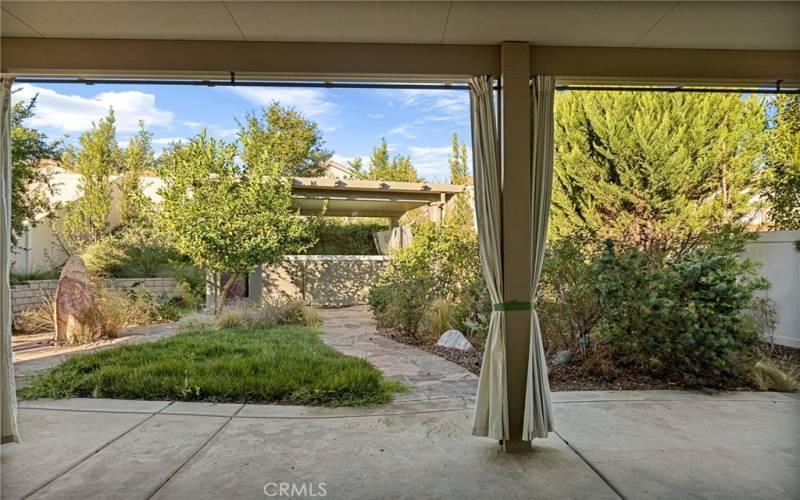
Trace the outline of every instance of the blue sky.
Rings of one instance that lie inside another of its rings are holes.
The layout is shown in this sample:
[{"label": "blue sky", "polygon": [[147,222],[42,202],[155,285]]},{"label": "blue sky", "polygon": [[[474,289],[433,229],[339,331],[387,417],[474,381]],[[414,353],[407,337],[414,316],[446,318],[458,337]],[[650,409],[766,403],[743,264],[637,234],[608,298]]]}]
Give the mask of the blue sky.
[{"label": "blue sky", "polygon": [[113,106],[117,119],[117,137],[122,146],[136,130],[138,120],[143,119],[154,134],[154,147],[157,152],[172,140],[192,137],[205,127],[212,136],[232,141],[236,131],[236,118],[242,118],[248,110],[257,110],[274,100],[297,109],[318,123],[328,148],[335,153],[334,159],[342,162],[361,155],[366,161],[373,147],[385,136],[393,154],[409,154],[417,170],[429,181],[445,182],[449,179],[448,160],[452,132],[456,131],[469,148],[469,94],[462,90],[394,90],[333,89],[127,85],[20,84],[14,99],[29,98],[38,93],[37,115],[27,123],[44,131],[52,138],[68,137],[68,142],[74,142],[92,123],[105,115],[109,106]]}]

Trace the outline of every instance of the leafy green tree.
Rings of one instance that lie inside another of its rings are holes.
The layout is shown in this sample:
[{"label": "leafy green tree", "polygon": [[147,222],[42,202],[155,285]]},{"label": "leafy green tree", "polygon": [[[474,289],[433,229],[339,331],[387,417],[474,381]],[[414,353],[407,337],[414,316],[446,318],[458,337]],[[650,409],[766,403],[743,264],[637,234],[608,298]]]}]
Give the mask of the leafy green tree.
[{"label": "leafy green tree", "polygon": [[160,191],[162,202],[157,218],[161,230],[169,235],[177,250],[189,258],[197,266],[216,273],[228,273],[228,279],[221,285],[217,307],[218,314],[224,306],[231,285],[240,277],[253,270],[260,264],[274,264],[285,254],[303,251],[305,227],[301,219],[292,209],[291,181],[283,175],[285,164],[276,162],[269,149],[243,151],[252,145],[245,143],[240,145],[242,154],[247,153],[247,160],[242,166],[236,163],[237,146],[207,137],[203,131],[188,143],[174,147],[159,166],[159,174],[166,184]]},{"label": "leafy green tree", "polygon": [[143,194],[140,183],[140,178],[145,172],[152,171],[155,165],[154,155],[152,147],[152,132],[146,129],[144,122],[140,120],[138,133],[131,138],[124,152],[123,171],[118,180],[120,195],[120,213],[123,224],[132,224],[141,220],[150,200]]},{"label": "leafy green tree", "polygon": [[365,176],[364,169],[363,160],[360,156],[354,158],[348,162],[350,168],[356,172],[359,178]]},{"label": "leafy green tree", "polygon": [[282,106],[275,101],[263,110],[263,116],[259,116],[254,113],[248,113],[243,123],[240,123],[239,138],[243,146],[241,156],[244,163],[248,164],[253,162],[266,160],[278,166],[285,175],[308,177],[315,177],[325,175],[325,164],[333,154],[324,148],[324,141],[316,123],[307,119],[296,110]]},{"label": "leafy green tree", "polygon": [[397,155],[391,158],[389,154],[388,145],[384,137],[380,145],[373,148],[373,150],[370,161],[370,168],[366,174],[366,178],[376,180],[406,182],[422,182],[423,180],[418,174],[412,164],[409,156],[403,155]]},{"label": "leafy green tree", "polygon": [[113,109],[109,109],[107,117],[94,124],[91,129],[83,134],[80,139],[80,148],[75,159],[75,167],[81,175],[80,187],[81,197],[68,204],[64,224],[64,234],[71,247],[79,252],[88,245],[97,242],[105,234],[107,227],[107,219],[111,209],[111,185],[109,177],[114,173],[120,171],[121,153],[116,140],[115,118]]},{"label": "leafy green tree", "polygon": [[767,163],[761,183],[762,193],[770,205],[769,216],[777,229],[788,230],[800,230],[800,95],[779,95],[771,103],[774,113],[774,126],[768,131],[769,137],[767,148]]},{"label": "leafy green tree", "polygon": [[609,238],[646,251],[679,255],[694,247],[708,234],[735,223],[750,210],[756,170],[762,159],[766,117],[763,102],[753,97],[744,100],[739,94],[640,93],[622,92],[569,92],[559,94],[556,101],[555,155],[551,237],[568,236],[581,229],[600,239]]},{"label": "leafy green tree", "polygon": [[24,121],[35,114],[36,96],[30,100],[17,102],[13,107],[11,113],[11,146],[12,168],[11,219],[12,226],[11,235],[11,245],[16,245],[26,226],[32,226],[36,224],[38,216],[49,212],[54,208],[49,201],[49,194],[53,193],[52,174],[42,167],[42,160],[57,158],[60,144],[56,142],[49,142],[46,135],[39,131],[25,126]]}]

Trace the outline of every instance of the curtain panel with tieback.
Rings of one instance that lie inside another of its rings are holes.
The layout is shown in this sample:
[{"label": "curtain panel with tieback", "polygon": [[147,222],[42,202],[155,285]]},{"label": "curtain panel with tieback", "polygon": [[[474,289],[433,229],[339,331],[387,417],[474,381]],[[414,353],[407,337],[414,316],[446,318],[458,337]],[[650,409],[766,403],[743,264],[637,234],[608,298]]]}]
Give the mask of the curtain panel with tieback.
[{"label": "curtain panel with tieback", "polygon": [[11,177],[12,173],[11,154],[11,87],[14,79],[5,75],[0,84],[0,102],[2,106],[2,116],[0,116],[0,166],[2,173],[0,181],[0,195],[2,206],[2,219],[0,225],[0,318],[2,325],[0,348],[2,352],[0,358],[0,374],[3,378],[0,382],[0,427],[2,442],[18,442],[16,411],[16,394],[12,353],[11,324],[10,272],[11,230]]},{"label": "curtain panel with tieback", "polygon": [[[531,94],[532,143],[531,152],[531,248],[532,252],[531,305],[534,302],[544,261],[551,195],[553,172],[554,130],[554,106],[555,78],[551,76],[535,76],[532,83]],[[537,313],[533,308],[531,315],[529,353],[524,420],[523,439],[544,438],[553,430],[552,413],[548,376],[541,331]]]},{"label": "curtain panel with tieback", "polygon": [[531,253],[530,300],[526,302],[513,301],[505,302],[503,295],[502,217],[501,206],[502,202],[500,148],[492,83],[492,77],[474,77],[469,81],[471,102],[476,209],[476,219],[482,268],[493,304],[480,378],[472,431],[474,435],[504,440],[509,438],[505,314],[511,311],[531,310],[530,341],[522,435],[524,440],[547,437],[553,426],[548,377],[542,338],[537,313],[532,306],[542,269],[547,231],[553,172],[553,103],[556,78],[549,76],[534,77],[531,94],[532,145],[530,162],[531,174]]},{"label": "curtain panel with tieback", "polygon": [[[478,76],[469,81],[470,92],[472,139],[475,187],[476,222],[483,273],[493,305],[503,303],[501,192],[501,172],[499,147],[492,76]],[[506,369],[505,310],[493,307],[490,319],[479,383],[472,432],[475,436],[484,436],[500,440],[509,438],[508,428]]]}]

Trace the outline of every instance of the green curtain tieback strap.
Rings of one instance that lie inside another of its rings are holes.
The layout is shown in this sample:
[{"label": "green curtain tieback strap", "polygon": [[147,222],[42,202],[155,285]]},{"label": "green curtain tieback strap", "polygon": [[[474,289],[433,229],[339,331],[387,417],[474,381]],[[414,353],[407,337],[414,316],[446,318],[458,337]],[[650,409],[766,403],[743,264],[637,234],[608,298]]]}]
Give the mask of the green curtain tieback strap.
[{"label": "green curtain tieback strap", "polygon": [[495,303],[491,306],[493,311],[523,311],[532,310],[532,303],[528,301],[509,301],[507,302],[499,303]]}]

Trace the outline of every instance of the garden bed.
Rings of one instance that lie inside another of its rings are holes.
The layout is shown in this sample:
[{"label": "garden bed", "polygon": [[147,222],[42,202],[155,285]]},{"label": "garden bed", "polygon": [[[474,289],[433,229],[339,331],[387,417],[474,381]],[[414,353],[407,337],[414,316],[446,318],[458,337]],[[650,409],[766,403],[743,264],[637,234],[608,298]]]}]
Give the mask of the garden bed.
[{"label": "garden bed", "polygon": [[[550,387],[552,391],[640,390],[670,390],[688,388],[681,381],[660,379],[630,370],[615,368],[613,374],[599,375],[583,367],[578,359],[568,366],[552,364],[552,359],[547,359]],[[420,339],[391,328],[379,328],[377,333],[393,340],[418,347],[459,365],[476,375],[479,375],[483,356],[483,348],[465,351],[435,345],[436,339],[425,337]],[[785,370],[800,369],[800,349],[776,345],[765,349],[767,355],[776,365]],[[721,389],[734,391],[739,390],[753,390],[753,384],[732,382]]]}]

